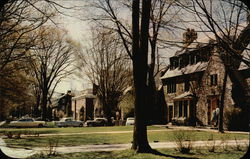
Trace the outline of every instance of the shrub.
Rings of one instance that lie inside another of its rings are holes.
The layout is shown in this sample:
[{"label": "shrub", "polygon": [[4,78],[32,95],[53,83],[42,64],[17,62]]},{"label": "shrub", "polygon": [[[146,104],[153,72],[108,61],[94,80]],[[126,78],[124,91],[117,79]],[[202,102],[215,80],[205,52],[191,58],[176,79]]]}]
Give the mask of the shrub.
[{"label": "shrub", "polygon": [[59,139],[60,138],[51,138],[48,140],[48,144],[46,148],[48,149],[46,151],[48,156],[53,156],[51,155],[56,156],[57,155],[56,148],[58,147]]},{"label": "shrub", "polygon": [[177,146],[177,150],[182,153],[190,153],[190,151],[191,151],[193,147],[191,137],[191,136],[195,135],[193,133],[181,130],[177,132],[176,131],[173,135],[173,138]]},{"label": "shrub", "polygon": [[243,151],[243,149],[239,142],[238,141],[236,137],[234,137],[236,145],[234,147],[235,150],[238,151]]},{"label": "shrub", "polygon": [[228,151],[229,145],[228,147],[228,143],[229,135],[226,134],[222,136],[221,139],[221,145],[224,151]]},{"label": "shrub", "polygon": [[214,139],[214,135],[212,134],[211,134],[207,142],[207,148],[209,152],[215,152],[216,148],[216,144]]},{"label": "shrub", "polygon": [[225,120],[226,118],[225,122],[227,129],[231,131],[246,131],[250,130],[248,128],[248,115],[250,115],[245,112],[247,111],[242,111],[242,109],[238,108],[233,108],[225,112]]}]

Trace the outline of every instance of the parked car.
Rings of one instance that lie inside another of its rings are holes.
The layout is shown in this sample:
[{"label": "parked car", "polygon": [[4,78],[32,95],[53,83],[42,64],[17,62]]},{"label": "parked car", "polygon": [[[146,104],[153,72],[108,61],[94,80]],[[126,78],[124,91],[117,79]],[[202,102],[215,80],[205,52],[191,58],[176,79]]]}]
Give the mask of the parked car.
[{"label": "parked car", "polygon": [[17,121],[14,121],[10,122],[8,126],[13,127],[44,127],[46,123],[44,122],[46,121],[37,121],[32,118],[22,118]]},{"label": "parked car", "polygon": [[85,122],[85,126],[107,126],[108,122],[109,121],[105,118],[96,118],[93,120],[88,120]]},{"label": "parked car", "polygon": [[61,127],[83,127],[84,122],[82,121],[76,121],[71,118],[63,118],[59,121],[56,121],[55,124],[56,126]]},{"label": "parked car", "polygon": [[130,117],[126,119],[126,125],[125,123],[126,127],[128,125],[134,125],[134,120],[136,120],[132,117]]}]

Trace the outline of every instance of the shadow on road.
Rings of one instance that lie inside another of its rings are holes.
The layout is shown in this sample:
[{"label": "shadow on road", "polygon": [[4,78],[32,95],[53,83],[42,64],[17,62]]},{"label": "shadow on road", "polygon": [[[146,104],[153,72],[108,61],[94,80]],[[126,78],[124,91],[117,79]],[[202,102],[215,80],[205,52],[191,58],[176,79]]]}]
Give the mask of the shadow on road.
[{"label": "shadow on road", "polygon": [[19,159],[17,158],[13,158],[8,156],[4,153],[2,151],[0,147],[0,158],[3,159]]}]

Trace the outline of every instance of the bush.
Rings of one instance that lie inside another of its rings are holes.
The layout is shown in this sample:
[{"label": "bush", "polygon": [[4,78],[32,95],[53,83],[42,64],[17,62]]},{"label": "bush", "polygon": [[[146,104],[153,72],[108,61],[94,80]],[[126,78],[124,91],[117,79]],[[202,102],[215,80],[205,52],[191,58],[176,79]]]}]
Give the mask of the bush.
[{"label": "bush", "polygon": [[57,155],[56,148],[58,147],[59,139],[60,138],[52,138],[48,140],[47,151],[47,155],[50,156],[56,156]]},{"label": "bush", "polygon": [[215,152],[216,148],[216,144],[214,139],[214,135],[212,134],[211,134],[207,142],[207,148],[209,152]]},{"label": "bush", "polygon": [[195,135],[193,133],[181,130],[173,134],[173,138],[177,146],[177,150],[182,153],[190,153],[190,151],[191,151],[193,147],[191,137],[191,136]]},{"label": "bush", "polygon": [[242,109],[238,108],[234,108],[225,112],[225,117],[226,121],[225,121],[227,129],[231,131],[248,131],[248,115],[250,115],[245,112],[247,111],[242,111]]}]

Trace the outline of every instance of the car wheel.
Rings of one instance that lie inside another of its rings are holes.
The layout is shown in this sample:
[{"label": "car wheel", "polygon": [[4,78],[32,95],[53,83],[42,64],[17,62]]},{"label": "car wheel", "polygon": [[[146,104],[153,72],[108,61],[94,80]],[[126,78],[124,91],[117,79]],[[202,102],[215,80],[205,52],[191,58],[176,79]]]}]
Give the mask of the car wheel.
[{"label": "car wheel", "polygon": [[42,128],[43,126],[44,125],[40,124],[39,123],[38,128]]},{"label": "car wheel", "polygon": [[83,127],[83,124],[80,124],[79,127]]}]

